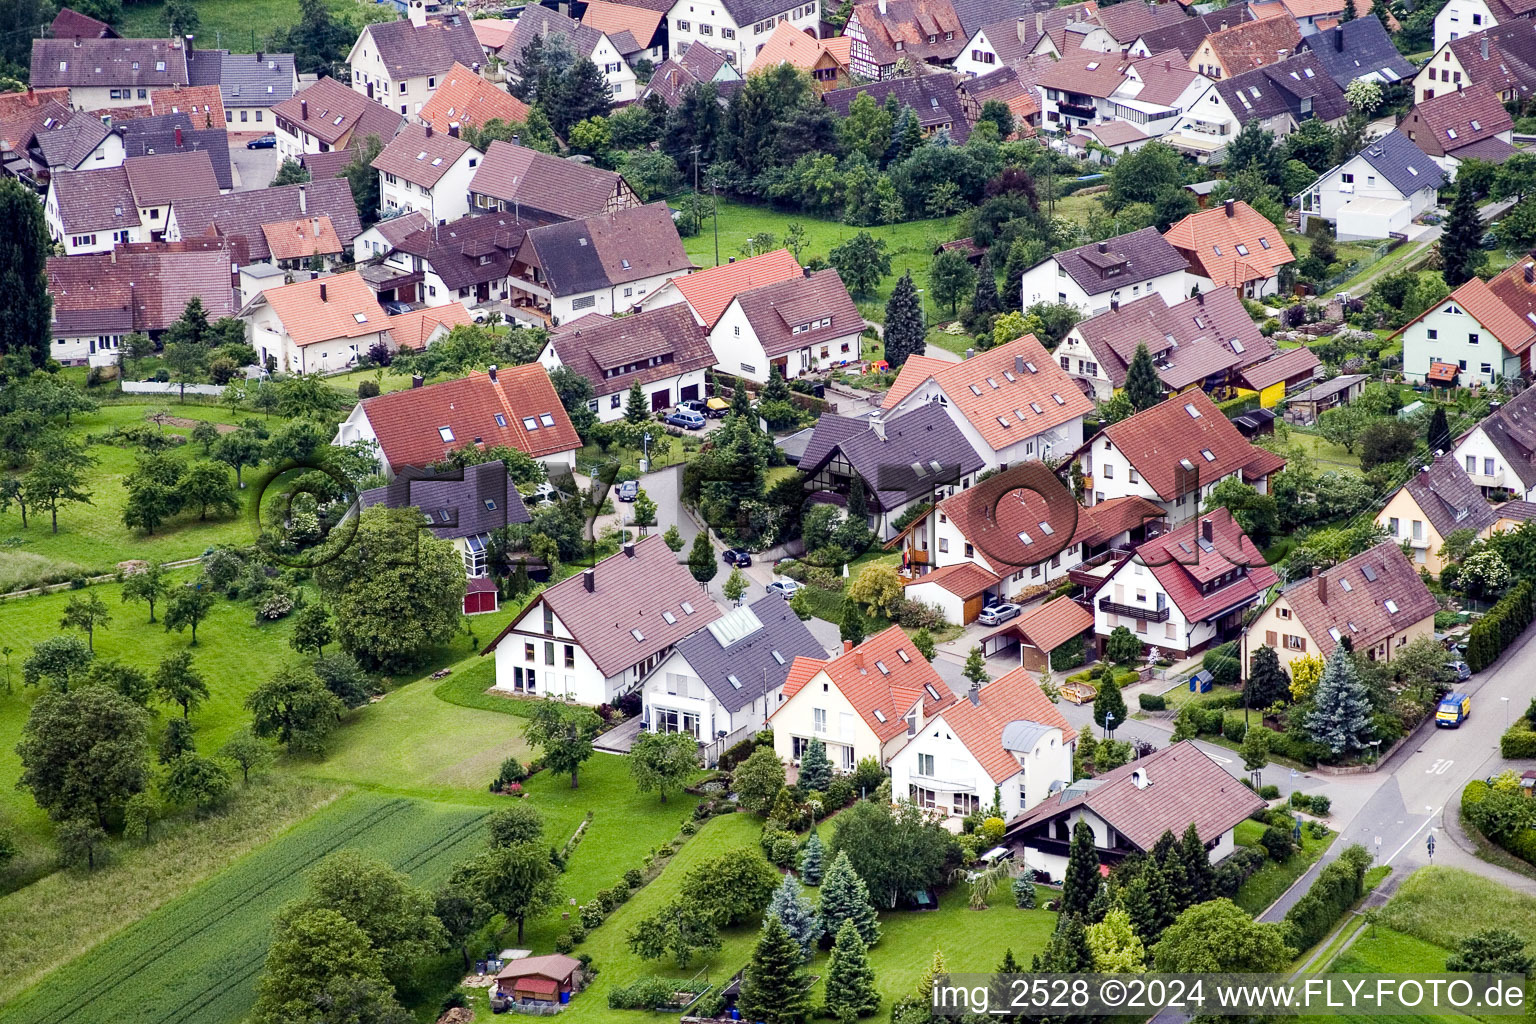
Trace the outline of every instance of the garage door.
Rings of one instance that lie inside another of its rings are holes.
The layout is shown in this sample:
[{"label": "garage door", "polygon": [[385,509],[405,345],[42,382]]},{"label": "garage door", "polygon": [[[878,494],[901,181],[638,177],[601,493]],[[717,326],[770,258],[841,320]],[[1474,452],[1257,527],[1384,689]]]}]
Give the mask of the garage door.
[{"label": "garage door", "polygon": [[665,410],[670,404],[670,389],[665,389],[651,393],[651,411],[657,411]]},{"label": "garage door", "polygon": [[984,605],[984,595],[979,595],[965,601],[963,609],[963,623],[968,624],[974,620],[980,613]]},{"label": "garage door", "polygon": [[683,387],[680,391],[680,402],[695,400],[699,399],[699,385],[696,384]]}]

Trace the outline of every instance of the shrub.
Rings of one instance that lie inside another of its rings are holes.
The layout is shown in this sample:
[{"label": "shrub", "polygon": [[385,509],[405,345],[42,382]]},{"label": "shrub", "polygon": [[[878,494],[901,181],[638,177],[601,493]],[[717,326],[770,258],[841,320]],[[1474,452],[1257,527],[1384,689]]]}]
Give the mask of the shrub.
[{"label": "shrub", "polygon": [[604,912],[601,906],[594,901],[582,905],[579,909],[578,914],[581,924],[589,930],[597,928],[602,923],[604,916]]},{"label": "shrub", "polygon": [[823,805],[824,811],[829,812],[845,807],[856,799],[857,794],[851,777],[844,775],[838,775],[833,778],[826,791]]},{"label": "shrub", "polygon": [[1290,806],[1294,808],[1309,808],[1311,804],[1311,797],[1303,791],[1296,790],[1291,793],[1288,801]]},{"label": "shrub", "polygon": [[732,771],[752,753],[758,746],[757,739],[750,737],[737,742],[720,755],[718,766],[722,771]]},{"label": "shrub", "polygon": [[1032,879],[1026,874],[1015,878],[1012,883],[1012,892],[1016,907],[1020,909],[1033,909],[1036,905],[1036,890]]},{"label": "shrub", "polygon": [[1329,814],[1331,807],[1331,798],[1321,794],[1312,796],[1310,803],[1311,813],[1319,817],[1323,817]]},{"label": "shrub", "polygon": [[1272,859],[1278,862],[1285,862],[1295,853],[1295,845],[1290,828],[1271,825],[1266,828],[1261,837],[1260,844]]},{"label": "shrub", "polygon": [[1141,693],[1138,698],[1140,709],[1149,712],[1166,710],[1167,705],[1166,698],[1160,694]]},{"label": "shrub", "polygon": [[1500,748],[1503,757],[1510,760],[1536,758],[1536,729],[1528,717],[1522,717],[1514,722],[1501,738]]},{"label": "shrub", "polygon": [[1322,869],[1309,891],[1287,913],[1284,921],[1288,944],[1299,950],[1305,950],[1322,940],[1363,895],[1363,877],[1372,857],[1363,846],[1356,844],[1348,848],[1335,860]]},{"label": "shrub", "polygon": [[502,762],[497,776],[491,788],[498,791],[511,784],[521,782],[527,778],[527,768],[517,757],[509,757]]},{"label": "shrub", "polygon": [[654,977],[640,978],[627,986],[616,987],[610,990],[608,1000],[610,1009],[629,1009],[650,1010],[670,1002],[677,987],[676,982]]},{"label": "shrub", "polygon": [[1224,720],[1223,729],[1223,735],[1232,742],[1241,743],[1245,737],[1248,725],[1240,719]]},{"label": "shrub", "polygon": [[574,949],[575,945],[575,940],[569,931],[557,936],[554,942],[554,949],[557,953],[569,955]]},{"label": "shrub", "polygon": [[1321,822],[1313,820],[1308,822],[1306,828],[1309,835],[1315,839],[1323,839],[1327,837],[1329,831],[1326,825]]},{"label": "shrub", "polygon": [[692,836],[696,834],[697,830],[696,824],[692,820],[681,823],[680,831],[683,836]]},{"label": "shrub", "polygon": [[1266,784],[1261,786],[1258,792],[1262,799],[1269,800],[1277,799],[1280,795],[1279,786],[1272,784]]},{"label": "shrub", "polygon": [[625,884],[632,890],[637,890],[643,886],[644,882],[644,878],[643,874],[639,869],[631,868],[626,871],[623,877]]},{"label": "shrub", "polygon": [[1242,884],[1258,870],[1266,861],[1265,851],[1251,847],[1238,847],[1235,851],[1216,866],[1213,882],[1213,896],[1234,898]]},{"label": "shrub", "polygon": [[377,381],[370,380],[364,380],[359,382],[357,389],[357,394],[360,400],[379,396],[380,392],[380,387]]}]

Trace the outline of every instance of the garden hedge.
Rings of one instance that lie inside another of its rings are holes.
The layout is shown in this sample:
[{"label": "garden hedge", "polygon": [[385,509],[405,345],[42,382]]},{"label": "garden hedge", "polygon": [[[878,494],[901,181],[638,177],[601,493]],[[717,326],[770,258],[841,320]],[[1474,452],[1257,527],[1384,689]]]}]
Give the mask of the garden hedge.
[{"label": "garden hedge", "polygon": [[1533,587],[1530,580],[1520,580],[1469,631],[1466,661],[1473,672],[1479,671],[1496,661],[1500,654],[1531,624],[1533,613]]},{"label": "garden hedge", "polygon": [[1536,728],[1528,718],[1522,716],[1514,722],[1502,736],[1500,747],[1502,756],[1507,759],[1536,759]]},{"label": "garden hedge", "polygon": [[1371,859],[1369,852],[1359,845],[1353,845],[1344,851],[1340,857],[1322,869],[1309,891],[1287,912],[1284,922],[1288,944],[1300,951],[1308,949],[1323,939],[1364,894],[1364,875]]},{"label": "garden hedge", "polygon": [[1149,712],[1166,710],[1167,706],[1166,698],[1160,694],[1141,693],[1138,698],[1140,710]]}]

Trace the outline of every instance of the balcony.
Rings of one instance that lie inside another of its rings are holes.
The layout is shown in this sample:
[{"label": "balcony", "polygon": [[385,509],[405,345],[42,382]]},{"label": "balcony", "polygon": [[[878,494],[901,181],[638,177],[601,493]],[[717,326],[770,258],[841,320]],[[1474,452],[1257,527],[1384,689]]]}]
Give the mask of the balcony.
[{"label": "balcony", "polygon": [[1085,105],[1062,100],[1058,102],[1057,106],[1062,115],[1091,121],[1097,117],[1097,111],[1091,102]]},{"label": "balcony", "polygon": [[1481,473],[1469,472],[1468,476],[1473,483],[1481,487],[1496,488],[1504,488],[1505,474],[1501,466],[1495,473]]},{"label": "balcony", "polygon": [[1106,597],[1099,600],[1098,605],[1099,610],[1108,613],[1154,622],[1166,622],[1170,616],[1170,609],[1168,605],[1158,608],[1151,608],[1144,606],[1120,603]]}]

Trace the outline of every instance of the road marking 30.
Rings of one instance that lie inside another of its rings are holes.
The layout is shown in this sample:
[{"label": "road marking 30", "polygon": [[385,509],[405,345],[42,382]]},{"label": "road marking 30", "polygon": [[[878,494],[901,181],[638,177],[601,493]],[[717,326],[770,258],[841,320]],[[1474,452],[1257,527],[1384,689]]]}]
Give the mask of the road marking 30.
[{"label": "road marking 30", "polygon": [[1441,775],[1448,771],[1455,762],[1453,759],[1438,759],[1430,768],[1426,769],[1426,774],[1430,774]]}]

